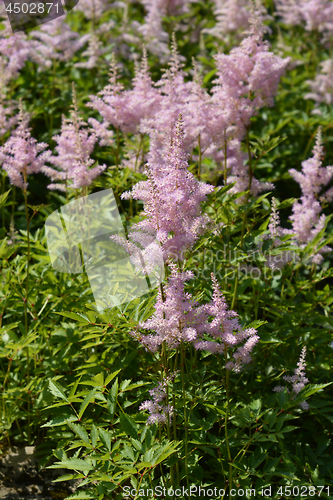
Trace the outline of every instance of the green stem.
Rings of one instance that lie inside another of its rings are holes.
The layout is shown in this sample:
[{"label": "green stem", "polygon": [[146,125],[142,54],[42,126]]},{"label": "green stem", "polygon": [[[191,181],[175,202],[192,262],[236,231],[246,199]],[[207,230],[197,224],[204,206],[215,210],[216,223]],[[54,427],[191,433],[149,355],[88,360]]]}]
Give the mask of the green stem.
[{"label": "green stem", "polygon": [[198,143],[199,155],[198,172],[198,179],[200,182],[201,174],[201,166],[202,160],[201,143],[201,136],[199,133],[198,138]]},{"label": "green stem", "polygon": [[227,183],[227,147],[226,134],[226,130],[224,130],[224,184],[226,187]]},{"label": "green stem", "polygon": [[[249,200],[253,176],[252,161],[249,138],[249,127],[247,127],[246,138],[246,144],[248,155],[249,175],[248,194],[247,192],[246,197],[245,204],[247,204]],[[241,236],[241,244],[243,247],[243,239],[245,231],[246,219],[247,219],[246,214],[246,212],[244,212]]]},{"label": "green stem", "polygon": [[[229,464],[229,492],[231,491],[232,487],[232,461],[229,443],[228,434],[228,428],[227,426],[229,410],[230,399],[229,386],[229,370],[226,369],[226,387],[227,401],[227,405],[225,417],[225,437],[227,449]],[[227,347],[225,344],[225,364],[227,364]]]},{"label": "green stem", "polygon": [[183,404],[184,411],[185,431],[185,465],[186,479],[187,487],[189,487],[188,463],[188,424],[186,407],[186,403],[185,380],[184,373],[185,359],[184,346],[182,341],[181,346],[181,374],[182,382]]},{"label": "green stem", "polygon": [[[28,309],[27,311],[28,303],[29,281],[29,271],[30,249],[30,239],[29,235],[30,225],[30,221],[28,209],[27,194],[26,187],[23,191],[24,195],[25,205],[26,218],[27,222],[27,267],[26,282],[24,303],[25,323],[25,331],[28,336]],[[28,401],[28,444],[31,445],[30,415],[30,408],[31,404],[29,391],[27,395]],[[29,367],[30,363],[29,348],[28,344],[26,348],[27,370],[27,384],[29,387],[30,379],[30,371]],[[26,185],[27,179],[26,169],[24,173],[24,182]]]},{"label": "green stem", "polygon": [[116,165],[118,171],[119,163],[119,141],[120,143],[119,134],[119,127],[116,127],[117,138],[117,142],[116,157]]}]

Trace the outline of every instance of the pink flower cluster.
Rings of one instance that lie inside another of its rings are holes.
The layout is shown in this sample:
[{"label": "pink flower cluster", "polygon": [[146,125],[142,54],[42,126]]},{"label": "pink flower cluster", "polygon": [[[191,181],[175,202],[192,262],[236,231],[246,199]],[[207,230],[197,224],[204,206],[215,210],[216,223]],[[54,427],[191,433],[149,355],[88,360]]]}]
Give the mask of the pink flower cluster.
[{"label": "pink flower cluster", "polygon": [[[291,169],[288,171],[301,187],[302,193],[301,199],[293,204],[291,219],[293,228],[289,233],[295,233],[299,244],[304,246],[316,236],[324,228],[326,217],[324,214],[320,215],[322,211],[321,203],[333,201],[333,187],[321,194],[323,188],[329,184],[333,177],[333,166],[322,167],[322,161],[324,157],[324,153],[322,144],[321,131],[319,130],[317,135],[316,142],[313,152],[313,156],[302,163],[302,172]],[[330,247],[323,247],[318,254],[314,255],[314,262],[319,264],[323,259],[321,254],[330,250]]]},{"label": "pink flower cluster", "polygon": [[321,72],[317,74],[314,80],[305,82],[311,87],[311,92],[307,93],[304,97],[306,99],[310,99],[314,101],[316,106],[312,113],[318,114],[322,114],[318,108],[319,105],[323,103],[329,105],[333,105],[333,59],[327,59],[320,64],[321,68]]},{"label": "pink flower cluster", "polygon": [[[305,374],[305,369],[306,365],[305,361],[306,351],[306,347],[304,346],[301,352],[300,358],[297,364],[297,368],[294,371],[294,375],[290,376],[286,375],[282,377],[286,381],[292,384],[292,390],[293,398],[307,385],[309,381]],[[277,386],[272,390],[276,392],[281,392],[285,390],[290,393],[289,389],[282,386]],[[307,402],[304,401],[299,404],[304,410],[308,410],[309,406]]]},{"label": "pink flower cluster", "polygon": [[203,157],[213,158],[220,165],[227,163],[227,169],[232,172],[227,182],[237,181],[236,192],[251,188],[251,193],[255,195],[262,190],[272,188],[271,184],[265,183],[261,184],[254,178],[249,179],[248,166],[244,164],[244,158],[239,144],[247,132],[252,117],[264,106],[272,106],[280,78],[290,59],[282,59],[270,52],[268,43],[263,40],[264,30],[261,13],[257,11],[250,20],[250,31],[239,47],[232,49],[229,55],[219,54],[215,56],[218,76],[210,94],[203,88],[196,67],[194,80],[188,82],[174,38],[172,44],[172,51],[169,67],[164,73],[159,81],[154,84],[149,75],[148,67],[145,56],[141,66],[137,68],[132,90],[126,90],[118,83],[114,64],[112,68],[110,84],[96,96],[91,96],[90,106],[101,114],[103,121],[103,130],[111,126],[121,130],[125,133],[148,134],[153,140],[153,148],[157,144],[161,147],[172,140],[173,128],[178,116],[182,113],[184,124],[184,142],[187,153],[199,146]]},{"label": "pink flower cluster", "polygon": [[233,349],[233,359],[230,358],[226,365],[227,369],[238,372],[246,364],[251,362],[251,352],[259,339],[254,328],[243,330],[240,325],[235,311],[229,311],[224,297],[213,274],[212,277],[214,294],[211,303],[200,306],[184,288],[185,283],[194,275],[190,272],[180,272],[176,265],[171,265],[171,273],[164,291],[159,291],[154,313],[152,317],[139,324],[139,328],[156,332],[152,334],[142,335],[133,331],[132,335],[140,341],[149,351],[156,352],[165,341],[169,348],[176,348],[182,343],[192,343],[196,349],[208,351],[215,354],[223,354]]},{"label": "pink flower cluster", "polygon": [[132,226],[129,236],[130,240],[141,243],[151,242],[153,238],[157,238],[161,245],[165,261],[182,260],[184,253],[193,246],[199,235],[203,233],[209,222],[209,218],[201,213],[201,202],[205,200],[207,194],[213,191],[213,186],[198,181],[188,170],[188,155],[184,148],[184,139],[183,122],[180,116],[175,126],[172,145],[161,150],[153,137],[151,149],[146,168],[148,180],[137,183],[130,192],[122,195],[124,199],[131,197],[144,200],[143,220]]},{"label": "pink flower cluster", "polygon": [[[213,36],[226,42],[230,42],[231,35],[241,35],[243,31],[249,28],[249,20],[251,16],[251,10],[252,4],[246,0],[214,0],[215,7],[214,8],[214,14],[217,22],[213,28],[205,29],[204,32],[213,35]],[[264,19],[268,19],[267,10],[258,0],[256,3],[256,8],[262,15]]]},{"label": "pink flower cluster", "polygon": [[21,105],[18,120],[18,126],[6,143],[0,149],[0,163],[9,176],[10,183],[19,188],[26,190],[28,186],[27,180],[27,176],[34,173],[38,173],[42,172],[46,162],[50,159],[51,151],[43,151],[49,146],[45,143],[38,143],[31,135],[31,130],[28,126],[28,117],[23,111]]},{"label": "pink flower cluster", "polygon": [[76,189],[89,186],[93,180],[98,176],[106,169],[106,165],[98,165],[93,168],[90,167],[96,162],[89,157],[93,151],[97,138],[95,132],[89,129],[86,124],[79,115],[76,102],[75,93],[73,89],[73,108],[71,112],[71,118],[67,119],[63,117],[61,130],[61,134],[53,137],[53,140],[58,144],[55,148],[57,155],[53,155],[49,157],[49,162],[56,167],[56,169],[45,166],[42,171],[53,181],[65,181],[65,183],[54,182],[47,187],[50,189],[58,189],[64,191],[69,187]]},{"label": "pink flower cluster", "polygon": [[152,396],[153,400],[147,400],[140,405],[139,410],[147,410],[150,414],[147,420],[146,424],[149,425],[156,423],[162,423],[166,424],[168,421],[171,422],[173,414],[173,407],[165,403],[167,395],[166,389],[169,382],[172,377],[166,377],[163,381],[159,383],[157,387],[149,390],[149,394]]},{"label": "pink flower cluster", "polygon": [[324,34],[324,41],[329,33],[332,34],[333,30],[333,3],[329,0],[275,0],[276,11],[278,16],[280,16],[285,24],[292,25],[305,24],[305,29],[308,31],[312,31],[316,30]]}]

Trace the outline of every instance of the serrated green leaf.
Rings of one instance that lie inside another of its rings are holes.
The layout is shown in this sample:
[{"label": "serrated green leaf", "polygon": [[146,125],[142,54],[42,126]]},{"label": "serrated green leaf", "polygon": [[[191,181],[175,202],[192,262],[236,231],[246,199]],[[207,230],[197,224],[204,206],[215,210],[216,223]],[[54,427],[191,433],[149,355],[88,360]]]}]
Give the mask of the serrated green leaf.
[{"label": "serrated green leaf", "polygon": [[87,432],[81,425],[68,421],[67,423],[71,430],[85,442],[85,443],[90,445],[89,437],[88,436]]},{"label": "serrated green leaf", "polygon": [[83,415],[83,414],[91,400],[93,399],[97,389],[95,386],[86,396],[82,402],[80,406],[79,413],[79,418],[81,419]]},{"label": "serrated green leaf", "polygon": [[122,428],[125,432],[126,434],[135,439],[139,438],[138,437],[137,428],[135,421],[128,415],[122,412],[120,414],[120,424]]}]

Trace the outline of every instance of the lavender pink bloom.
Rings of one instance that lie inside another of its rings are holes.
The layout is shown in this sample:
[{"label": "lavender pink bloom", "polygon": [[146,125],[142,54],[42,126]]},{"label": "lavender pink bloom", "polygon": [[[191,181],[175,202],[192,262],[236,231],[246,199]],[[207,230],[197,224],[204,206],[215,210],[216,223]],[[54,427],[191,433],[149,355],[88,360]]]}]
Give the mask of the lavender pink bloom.
[{"label": "lavender pink bloom", "polygon": [[50,159],[51,151],[45,151],[48,145],[45,143],[39,143],[31,135],[31,130],[28,126],[28,117],[23,111],[21,106],[18,118],[18,126],[4,145],[0,149],[0,163],[8,175],[11,184],[24,190],[28,188],[27,176],[42,172],[46,162]]},{"label": "lavender pink bloom", "polygon": [[91,169],[95,162],[90,156],[97,141],[97,137],[94,131],[90,130],[79,115],[74,92],[73,97],[73,108],[69,119],[63,118],[62,126],[60,135],[54,136],[53,139],[57,144],[55,148],[57,155],[53,155],[49,158],[49,162],[56,168],[44,167],[43,172],[51,178],[54,182],[47,187],[50,189],[56,189],[66,191],[67,187],[76,189],[89,186],[93,180],[105,170],[106,165],[98,165]]},{"label": "lavender pink bloom", "polygon": [[[289,232],[296,234],[299,244],[304,246],[316,236],[324,227],[326,218],[324,214],[320,215],[322,211],[321,202],[330,202],[333,198],[333,188],[328,189],[326,192],[322,192],[323,188],[328,185],[333,177],[333,166],[322,167],[322,162],[324,154],[320,129],[319,130],[313,152],[313,156],[302,163],[302,173],[291,168],[289,172],[293,178],[297,181],[300,186],[302,191],[302,195],[299,201],[295,202],[292,208],[292,214],[290,218],[292,222],[292,231]],[[314,258],[314,262],[319,263],[324,259],[320,254],[316,254]],[[329,247],[322,247],[321,252],[330,251]]]},{"label": "lavender pink bloom", "polygon": [[201,204],[209,193],[213,191],[213,186],[198,181],[188,170],[188,155],[184,148],[184,137],[183,124],[181,116],[175,126],[171,147],[161,150],[153,137],[147,167],[148,181],[142,181],[135,185],[130,193],[125,193],[121,196],[125,199],[131,197],[144,201],[143,220],[133,226],[129,236],[133,242],[147,235],[150,239],[153,235],[160,242],[165,260],[183,260],[185,251],[191,248],[200,235],[204,232],[210,219],[201,213]]},{"label": "lavender pink bloom", "polygon": [[[283,379],[291,384],[292,384],[292,397],[294,398],[309,382],[309,381],[305,374],[305,369],[306,365],[305,361],[306,351],[306,347],[304,346],[301,352],[300,358],[297,364],[297,368],[294,371],[294,375],[292,376],[284,375]],[[281,392],[286,389],[290,393],[289,389],[282,386],[277,386],[272,390],[276,392]],[[308,410],[309,406],[307,402],[304,401],[299,404],[304,410]]]}]

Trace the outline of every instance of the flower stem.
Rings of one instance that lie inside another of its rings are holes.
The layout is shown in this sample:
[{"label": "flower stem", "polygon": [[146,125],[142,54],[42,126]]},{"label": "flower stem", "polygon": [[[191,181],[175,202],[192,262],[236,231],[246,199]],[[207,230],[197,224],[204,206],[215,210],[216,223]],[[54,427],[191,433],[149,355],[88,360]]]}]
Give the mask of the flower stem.
[{"label": "flower stem", "polygon": [[[28,334],[28,303],[29,281],[29,271],[30,249],[30,239],[29,235],[30,225],[30,221],[28,209],[27,194],[26,187],[23,191],[25,203],[25,208],[27,224],[27,267],[26,282],[24,302],[25,326],[25,330],[27,336]],[[29,391],[27,395],[28,405],[28,444],[31,445],[30,415],[30,406],[31,404]],[[27,382],[28,388],[30,381],[30,373],[29,366],[30,362],[29,349],[29,344],[26,347],[27,371]],[[27,181],[27,175],[25,170],[24,175],[24,180],[25,186]]]},{"label": "flower stem", "polygon": [[187,487],[189,487],[188,464],[188,423],[186,407],[186,398],[184,374],[185,359],[185,355],[183,341],[181,344],[181,375],[182,381],[183,403],[184,410],[185,432],[185,465],[186,479]]},{"label": "flower stem", "polygon": [[[225,437],[227,449],[229,464],[229,492],[231,492],[232,486],[232,461],[229,443],[228,434],[228,426],[227,428],[229,409],[230,400],[229,385],[229,370],[226,369],[226,386],[227,402],[227,406],[225,416]],[[227,347],[225,344],[225,364],[227,364]]]}]

